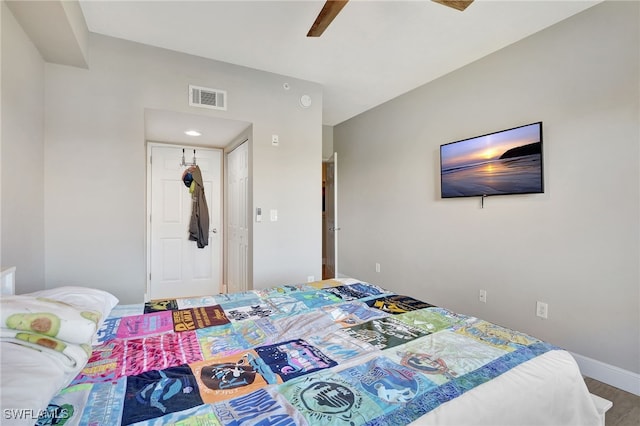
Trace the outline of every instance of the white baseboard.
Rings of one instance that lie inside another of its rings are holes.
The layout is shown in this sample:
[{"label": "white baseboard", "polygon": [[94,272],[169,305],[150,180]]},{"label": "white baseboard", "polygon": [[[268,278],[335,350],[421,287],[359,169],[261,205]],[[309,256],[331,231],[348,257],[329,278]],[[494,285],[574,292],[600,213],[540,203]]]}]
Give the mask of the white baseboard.
[{"label": "white baseboard", "polygon": [[597,380],[623,390],[634,394],[640,396],[640,374],[636,373],[577,354],[572,352],[572,355],[575,359],[583,375]]}]

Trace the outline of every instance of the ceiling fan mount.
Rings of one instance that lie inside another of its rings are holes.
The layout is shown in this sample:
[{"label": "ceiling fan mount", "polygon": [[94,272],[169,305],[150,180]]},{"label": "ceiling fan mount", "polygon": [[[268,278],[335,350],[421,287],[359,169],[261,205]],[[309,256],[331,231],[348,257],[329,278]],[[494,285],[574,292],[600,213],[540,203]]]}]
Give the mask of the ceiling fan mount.
[{"label": "ceiling fan mount", "polygon": [[[348,2],[350,0],[327,0],[307,34],[307,37],[320,37],[323,33],[335,18]],[[460,11],[464,11],[474,0],[431,0],[437,3],[453,8]]]}]

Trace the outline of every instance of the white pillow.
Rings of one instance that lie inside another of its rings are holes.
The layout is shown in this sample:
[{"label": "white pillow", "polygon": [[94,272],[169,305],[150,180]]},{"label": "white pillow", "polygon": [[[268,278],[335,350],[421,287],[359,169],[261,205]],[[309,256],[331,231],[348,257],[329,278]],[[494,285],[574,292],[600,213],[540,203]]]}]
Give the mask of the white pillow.
[{"label": "white pillow", "polygon": [[75,286],[64,286],[56,288],[44,290],[26,294],[23,296],[29,296],[41,298],[46,298],[56,300],[67,303],[79,308],[96,311],[102,314],[98,325],[98,329],[108,316],[113,308],[118,304],[119,300],[113,295],[105,291],[97,289]]}]

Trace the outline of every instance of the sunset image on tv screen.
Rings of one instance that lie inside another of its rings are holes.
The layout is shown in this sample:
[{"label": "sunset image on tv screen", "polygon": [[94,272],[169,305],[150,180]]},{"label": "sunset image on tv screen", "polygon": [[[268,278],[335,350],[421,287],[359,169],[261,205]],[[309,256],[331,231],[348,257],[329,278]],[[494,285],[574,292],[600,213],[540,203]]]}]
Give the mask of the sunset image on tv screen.
[{"label": "sunset image on tv screen", "polygon": [[441,194],[443,198],[543,192],[542,159],[542,122],[528,125],[447,144],[441,146]]}]

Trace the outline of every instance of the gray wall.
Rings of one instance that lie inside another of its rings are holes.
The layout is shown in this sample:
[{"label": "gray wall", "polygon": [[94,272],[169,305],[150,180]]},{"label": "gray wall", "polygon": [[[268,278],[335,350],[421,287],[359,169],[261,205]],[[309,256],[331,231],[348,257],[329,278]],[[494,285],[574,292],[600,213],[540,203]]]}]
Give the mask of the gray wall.
[{"label": "gray wall", "polygon": [[3,1],[2,4],[2,79],[1,182],[2,190],[1,263],[2,267],[17,266],[16,279],[21,282],[20,291],[26,292],[44,289],[44,161],[43,150],[44,128],[44,82],[45,64],[38,51],[22,29]]},{"label": "gray wall", "polygon": [[334,154],[333,133],[333,126],[324,126],[323,124],[322,131],[322,156],[323,160],[327,160]]},{"label": "gray wall", "polygon": [[[339,125],[334,129],[334,143],[339,156],[340,271],[463,313],[470,314],[532,334],[580,354],[636,373],[640,372],[639,261],[640,174],[639,169],[640,85],[639,2],[606,2]],[[439,144],[541,120],[544,124],[545,195],[489,197],[481,210],[479,198],[442,200],[439,196]],[[535,316],[536,300],[549,304],[549,317],[546,321]],[[478,302],[479,289],[487,290],[487,304]],[[375,262],[381,263],[381,273],[375,273]]]},{"label": "gray wall", "polygon": [[[13,101],[5,91],[10,87],[36,92],[35,112],[10,108],[19,121],[24,122],[35,148],[20,146],[22,141],[13,137],[20,129],[3,131],[3,190],[9,193],[3,204],[3,266],[17,265],[17,292],[68,284],[95,287],[111,291],[124,302],[142,302],[146,280],[145,194],[146,186],[144,116],[145,108],[185,112],[252,122],[253,205],[265,210],[278,209],[278,221],[253,224],[253,285],[258,288],[285,282],[305,282],[310,275],[319,277],[321,273],[321,217],[322,91],[318,84],[93,34],[89,40],[89,70],[48,63],[44,63],[32,52],[41,69],[20,59],[26,41],[19,28],[6,28],[3,22],[3,62],[3,94],[3,121]],[[217,111],[188,107],[188,84],[228,90],[228,111]],[[33,176],[32,192],[19,193],[32,181],[12,189],[6,177],[26,167]],[[299,97],[304,93],[313,97],[313,105],[307,109],[299,107]],[[14,231],[26,230],[36,246],[32,254],[30,241],[12,236]],[[13,201],[26,196],[37,197],[24,207]],[[271,146],[271,134],[278,134],[281,142],[277,148]],[[30,215],[35,215],[40,222],[31,223]],[[25,277],[25,271],[34,271],[37,275]],[[283,90],[283,82],[289,83],[290,91]],[[3,6],[3,15],[12,16]]]}]

